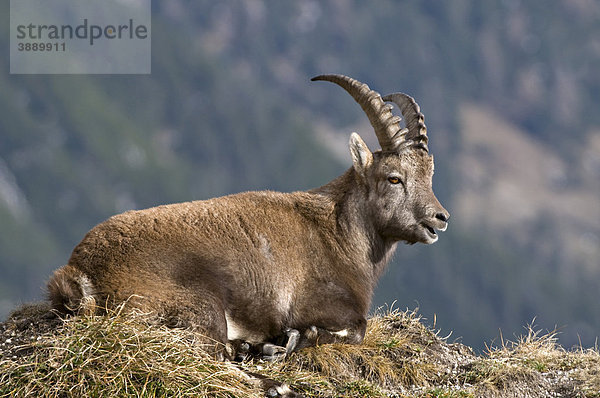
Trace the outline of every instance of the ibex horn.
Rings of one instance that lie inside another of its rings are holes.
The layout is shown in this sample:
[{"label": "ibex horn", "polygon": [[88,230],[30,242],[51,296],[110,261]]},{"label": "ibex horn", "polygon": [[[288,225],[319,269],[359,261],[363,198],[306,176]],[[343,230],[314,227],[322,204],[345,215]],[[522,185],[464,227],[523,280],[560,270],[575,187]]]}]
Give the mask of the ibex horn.
[{"label": "ibex horn", "polygon": [[337,84],[346,90],[361,107],[366,114],[377,136],[380,145],[383,151],[391,151],[396,150],[403,140],[405,131],[401,129],[399,122],[401,118],[393,115],[391,111],[392,106],[384,103],[379,93],[370,89],[367,85],[347,76],[338,74],[333,74],[329,75],[322,75],[312,78],[311,81],[329,81]]},{"label": "ibex horn", "polygon": [[398,107],[405,120],[405,124],[408,131],[406,134],[406,139],[414,142],[414,143],[423,147],[423,149],[428,150],[427,145],[428,141],[427,130],[424,120],[424,116],[420,111],[420,107],[411,96],[403,93],[393,93],[383,97],[383,101],[395,103]]}]

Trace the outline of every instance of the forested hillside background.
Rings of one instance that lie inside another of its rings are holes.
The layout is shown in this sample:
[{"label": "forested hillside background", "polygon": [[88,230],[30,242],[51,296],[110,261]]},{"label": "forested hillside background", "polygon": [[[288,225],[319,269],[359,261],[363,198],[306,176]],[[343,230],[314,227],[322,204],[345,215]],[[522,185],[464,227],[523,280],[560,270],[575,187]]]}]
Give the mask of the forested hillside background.
[{"label": "forested hillside background", "polygon": [[561,344],[593,346],[600,331],[600,32],[600,3],[594,0],[534,1],[333,1],[154,1],[152,27],[152,75],[119,75],[9,75],[9,1],[0,4],[0,110],[0,318],[21,302],[43,298],[45,281],[54,269],[66,263],[72,249],[92,226],[115,213],[172,202],[200,199],[246,190],[271,189],[289,191],[320,186],[343,172],[351,163],[346,147],[350,132],[359,131],[376,150],[374,135],[359,107],[340,87],[308,80],[321,73],[343,73],[360,79],[383,94],[400,90],[415,96],[425,114],[432,152],[436,158],[435,192],[452,215],[449,228],[434,246],[400,245],[394,260],[380,284],[374,306],[395,302],[397,308],[414,307],[439,328],[465,343],[480,348],[524,331],[523,326],[533,321],[544,330],[558,328]]}]

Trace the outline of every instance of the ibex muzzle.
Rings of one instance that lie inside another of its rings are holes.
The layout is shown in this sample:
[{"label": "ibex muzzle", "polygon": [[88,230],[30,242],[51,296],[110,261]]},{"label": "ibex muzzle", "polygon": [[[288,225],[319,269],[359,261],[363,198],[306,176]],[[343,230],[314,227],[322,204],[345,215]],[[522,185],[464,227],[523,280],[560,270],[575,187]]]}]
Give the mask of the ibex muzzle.
[{"label": "ibex muzzle", "polygon": [[[410,96],[398,93],[383,98],[364,84],[343,75],[325,75],[312,79],[331,81],[343,87],[359,103],[371,122],[382,149],[372,153],[357,133],[350,135],[350,150],[353,166],[342,175],[324,186],[305,192],[281,193],[264,191],[243,193],[209,200],[168,205],[117,215],[94,227],[74,249],[67,265],[57,270],[48,284],[50,298],[57,311],[94,313],[125,303],[162,319],[169,324],[189,327],[219,343],[219,347],[248,346],[244,341],[263,347],[263,353],[277,354],[316,344],[336,342],[360,343],[364,337],[367,315],[376,283],[399,241],[433,243],[438,239],[437,231],[446,230],[449,215],[434,196],[432,189],[433,159],[428,152],[426,128],[418,106]],[[400,119],[384,101],[395,102],[405,119],[405,129],[399,124]]]}]

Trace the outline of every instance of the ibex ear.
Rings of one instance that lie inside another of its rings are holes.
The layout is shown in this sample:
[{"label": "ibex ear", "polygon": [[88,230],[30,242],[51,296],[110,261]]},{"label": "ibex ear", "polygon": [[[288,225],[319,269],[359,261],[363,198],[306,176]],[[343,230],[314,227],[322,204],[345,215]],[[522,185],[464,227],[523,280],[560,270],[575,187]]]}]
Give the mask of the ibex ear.
[{"label": "ibex ear", "polygon": [[361,176],[365,176],[366,171],[371,165],[373,161],[373,156],[371,152],[365,143],[362,139],[357,133],[353,132],[351,135],[349,145],[355,171]]}]

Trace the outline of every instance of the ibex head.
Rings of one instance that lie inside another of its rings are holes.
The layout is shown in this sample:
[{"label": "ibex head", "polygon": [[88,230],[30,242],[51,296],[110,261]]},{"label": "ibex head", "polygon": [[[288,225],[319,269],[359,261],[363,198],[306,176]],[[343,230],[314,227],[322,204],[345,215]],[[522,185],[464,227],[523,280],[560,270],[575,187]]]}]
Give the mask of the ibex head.
[{"label": "ibex head", "polygon": [[[445,231],[450,214],[444,209],[435,196],[432,189],[432,178],[434,170],[433,158],[428,152],[428,140],[424,117],[414,99],[405,94],[395,93],[382,98],[378,93],[359,81],[342,75],[322,75],[311,79],[329,81],[340,85],[358,102],[370,120],[382,149],[372,153],[357,133],[352,134],[350,140],[350,150],[359,185],[368,203],[364,210],[372,214],[366,214],[377,232],[386,240],[413,243],[420,242],[430,244],[436,242],[438,238],[436,230]],[[399,124],[401,118],[392,114],[392,107],[383,101],[396,103],[405,120],[405,129]]]}]

